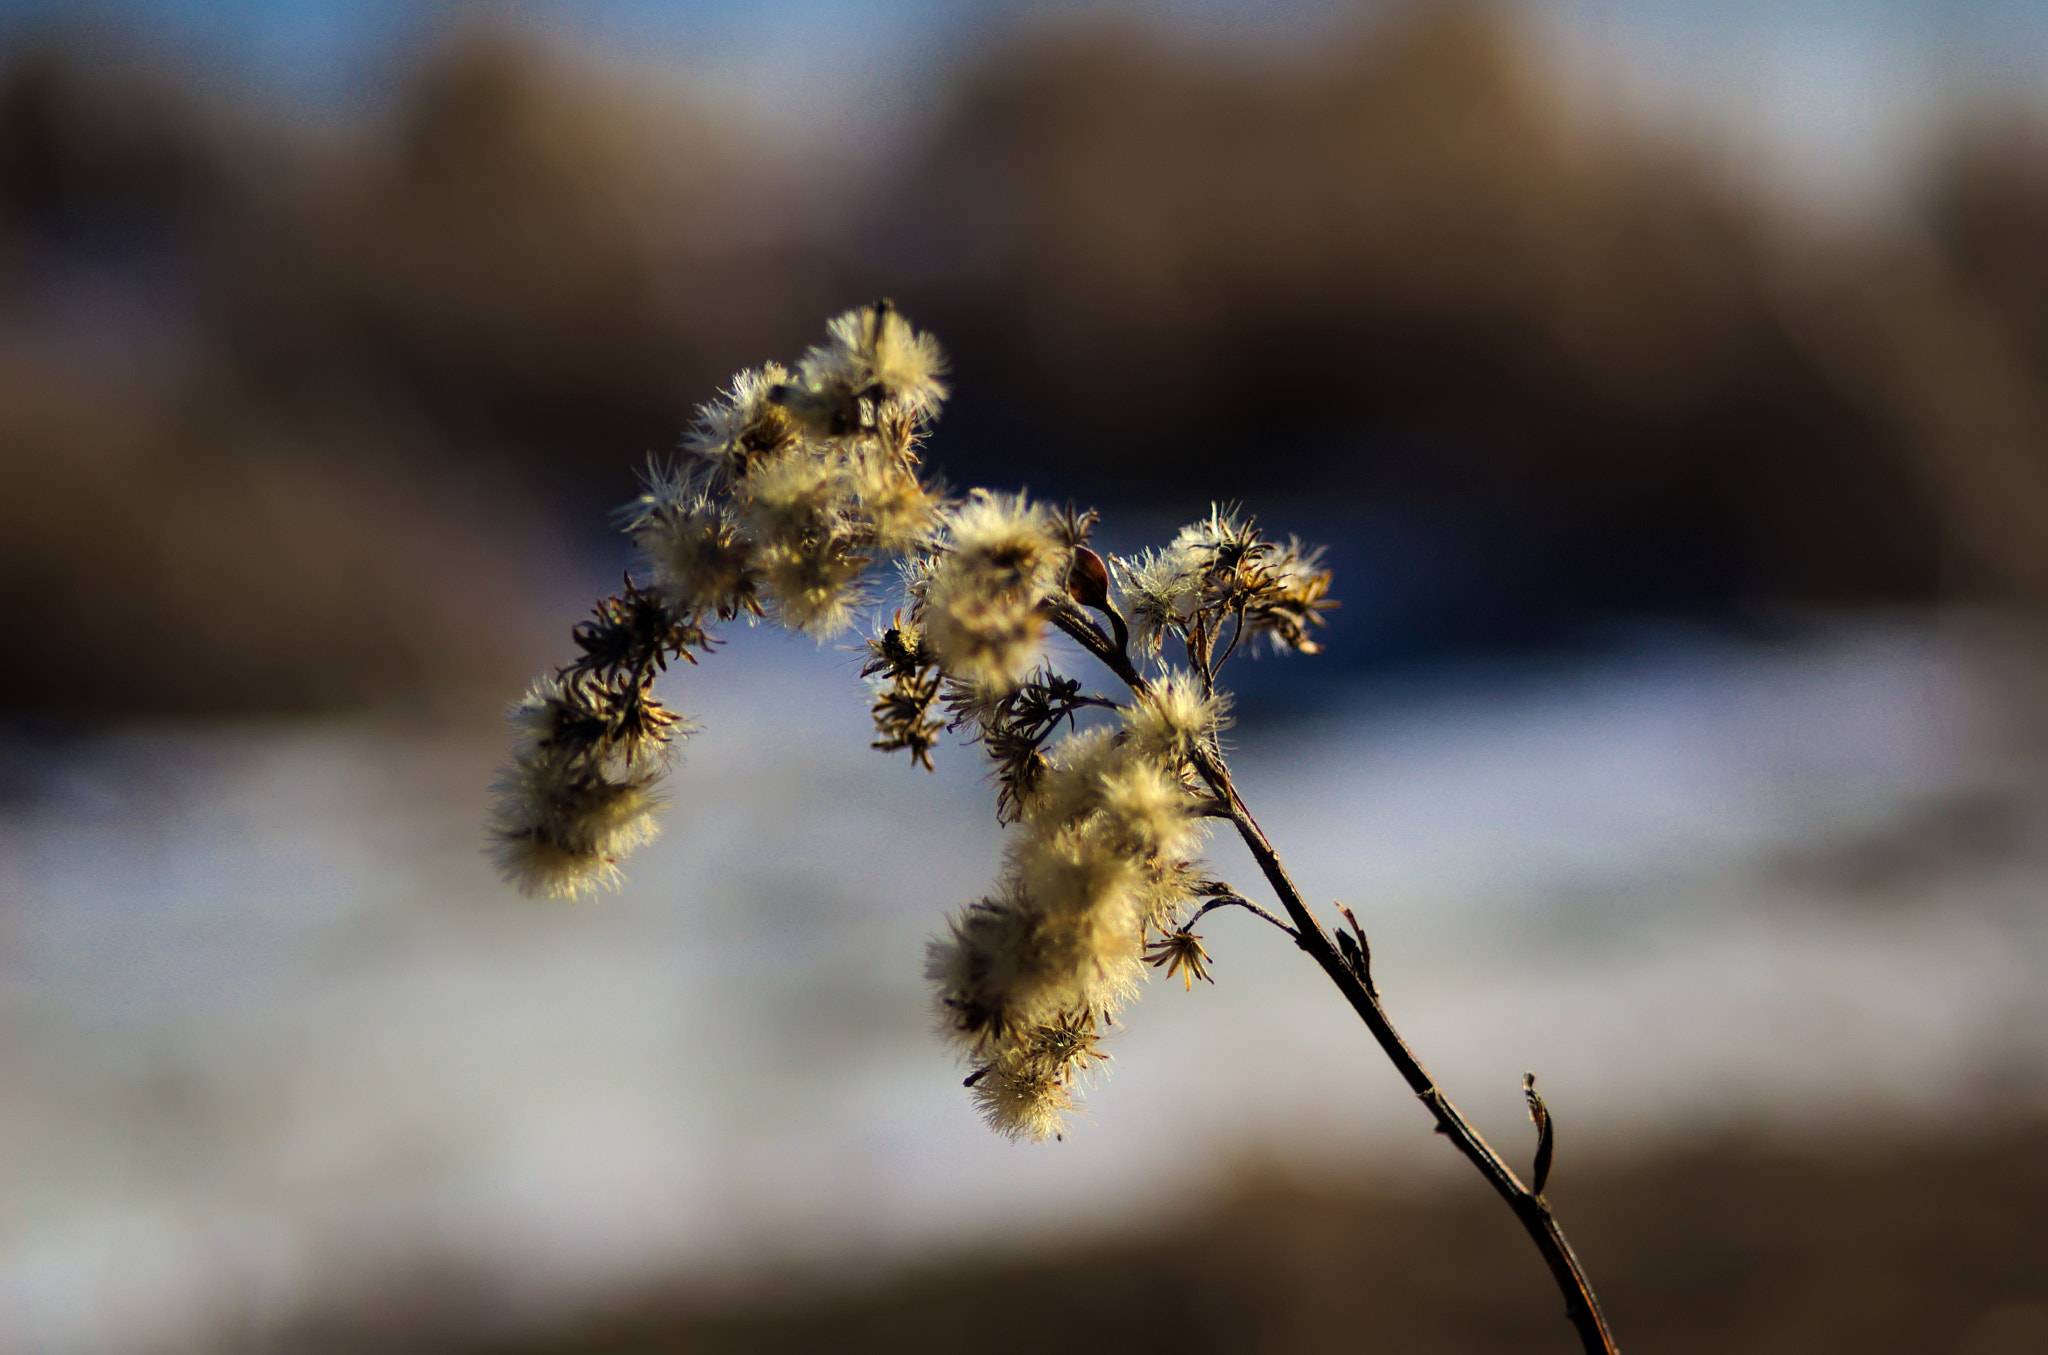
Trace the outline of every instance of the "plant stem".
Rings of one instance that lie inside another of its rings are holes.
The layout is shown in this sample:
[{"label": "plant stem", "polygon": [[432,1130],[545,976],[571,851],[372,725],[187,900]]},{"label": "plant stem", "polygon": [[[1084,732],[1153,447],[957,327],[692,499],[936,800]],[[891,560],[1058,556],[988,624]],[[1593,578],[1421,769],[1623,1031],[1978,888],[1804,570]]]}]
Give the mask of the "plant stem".
[{"label": "plant stem", "polygon": [[1180,925],[1180,930],[1186,931],[1208,913],[1223,907],[1238,907],[1249,911],[1283,932],[1291,938],[1298,936],[1293,928],[1263,908],[1249,900],[1234,894],[1213,896]]},{"label": "plant stem", "polygon": [[[1236,789],[1226,764],[1209,749],[1196,749],[1194,767],[1230,811],[1229,817],[1292,921],[1296,944],[1314,960],[1350,1002],[1381,1048],[1438,1125],[1514,1212],[1549,1268],[1587,1355],[1617,1355],[1618,1351],[1590,1283],[1544,1198],[1527,1187],[1442,1091],[1388,1019],[1366,962],[1355,973],[1320,924]],[[1057,603],[1047,609],[1052,622],[1140,694],[1150,689],[1125,652],[1071,604]]]}]

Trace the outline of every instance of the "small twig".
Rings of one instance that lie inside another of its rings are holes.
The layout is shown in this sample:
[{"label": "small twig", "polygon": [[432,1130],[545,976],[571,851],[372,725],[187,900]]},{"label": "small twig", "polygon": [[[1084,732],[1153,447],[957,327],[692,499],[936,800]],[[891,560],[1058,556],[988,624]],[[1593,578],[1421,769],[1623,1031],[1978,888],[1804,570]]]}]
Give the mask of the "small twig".
[{"label": "small twig", "polygon": [[1411,1089],[1436,1118],[1439,1130],[1449,1137],[1515,1213],[1550,1268],[1587,1355],[1616,1355],[1617,1350],[1589,1281],[1546,1202],[1528,1188],[1447,1097],[1389,1021],[1377,991],[1354,973],[1312,914],[1272,846],[1235,790],[1227,768],[1211,752],[1196,750],[1197,769],[1218,793],[1236,808],[1235,826],[1297,927],[1297,944],[1317,961],[1345,995]]},{"label": "small twig", "polygon": [[1340,930],[1337,934],[1337,942],[1343,957],[1350,965],[1361,984],[1370,992],[1377,992],[1371,973],[1371,952],[1369,940],[1351,909],[1340,902],[1333,903],[1351,927],[1348,933]]},{"label": "small twig", "polygon": [[1110,621],[1113,629],[1114,644],[1120,652],[1128,652],[1129,642],[1129,632],[1125,617],[1111,604],[1105,604],[1103,609]]},{"label": "small twig", "polygon": [[1216,909],[1231,906],[1239,907],[1251,912],[1286,933],[1292,938],[1299,939],[1294,929],[1281,919],[1254,902],[1234,894],[1226,894],[1213,897],[1181,924],[1179,930],[1184,931],[1191,927],[1203,916]]},{"label": "small twig", "polygon": [[1525,1100],[1539,1136],[1532,1174],[1532,1191],[1538,1198],[1542,1197],[1552,1163],[1554,1143],[1554,1125],[1542,1097],[1536,1090],[1534,1072],[1526,1072],[1523,1081]]}]

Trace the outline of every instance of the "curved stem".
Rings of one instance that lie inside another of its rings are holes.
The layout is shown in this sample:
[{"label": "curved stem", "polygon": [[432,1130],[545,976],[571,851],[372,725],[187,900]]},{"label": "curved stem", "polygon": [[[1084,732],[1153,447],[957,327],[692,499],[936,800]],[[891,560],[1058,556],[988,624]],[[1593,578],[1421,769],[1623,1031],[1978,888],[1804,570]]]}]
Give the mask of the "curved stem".
[{"label": "curved stem", "polygon": [[[1363,952],[1354,971],[1316,918],[1238,792],[1224,762],[1211,750],[1197,747],[1193,759],[1197,771],[1230,812],[1229,817],[1293,923],[1294,942],[1318,964],[1351,1005],[1410,1088],[1436,1120],[1438,1131],[1449,1137],[1516,1215],[1550,1270],[1587,1355],[1617,1355],[1618,1350],[1589,1280],[1542,1195],[1528,1188],[1447,1097],[1389,1021]],[[1047,609],[1050,620],[1139,694],[1150,689],[1126,653],[1078,609],[1060,599]]]},{"label": "curved stem", "polygon": [[1222,895],[1211,898],[1176,929],[1184,932],[1208,912],[1227,906],[1236,906],[1251,912],[1298,941],[1298,934],[1294,928],[1254,902],[1237,895]]},{"label": "curved stem", "polygon": [[1221,655],[1216,658],[1211,668],[1211,674],[1219,672],[1235,651],[1245,631],[1245,606],[1239,605],[1232,614],[1234,626],[1230,642]]}]

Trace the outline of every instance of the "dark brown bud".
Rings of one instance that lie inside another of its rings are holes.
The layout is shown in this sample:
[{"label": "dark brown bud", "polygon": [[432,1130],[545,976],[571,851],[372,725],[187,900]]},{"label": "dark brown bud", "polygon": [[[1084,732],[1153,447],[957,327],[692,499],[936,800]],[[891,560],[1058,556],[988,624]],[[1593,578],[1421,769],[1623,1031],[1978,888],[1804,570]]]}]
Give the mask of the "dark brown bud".
[{"label": "dark brown bud", "polygon": [[1073,550],[1067,577],[1067,588],[1070,595],[1076,602],[1093,609],[1106,611],[1108,607],[1109,574],[1105,563],[1099,555],[1084,545]]}]

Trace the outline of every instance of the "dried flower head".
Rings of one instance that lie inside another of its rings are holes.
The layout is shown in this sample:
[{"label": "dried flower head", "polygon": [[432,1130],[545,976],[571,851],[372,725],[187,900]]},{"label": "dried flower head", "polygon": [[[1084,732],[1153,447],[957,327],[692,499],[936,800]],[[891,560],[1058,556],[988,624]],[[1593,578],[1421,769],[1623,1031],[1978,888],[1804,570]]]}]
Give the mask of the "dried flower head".
[{"label": "dried flower head", "polygon": [[1063,552],[1052,534],[1052,516],[1020,495],[1007,496],[977,491],[947,517],[943,549],[923,584],[922,617],[932,644],[948,672],[964,681],[1002,690],[1017,684],[1039,659],[1045,625],[1038,606],[1056,589]]},{"label": "dried flower head", "polygon": [[1194,981],[1215,982],[1208,972],[1209,956],[1201,944],[1201,936],[1182,930],[1171,933],[1151,945],[1146,952],[1146,961],[1153,966],[1164,968],[1169,979],[1179,973],[1184,979],[1184,990],[1190,990]]},{"label": "dried flower head", "polygon": [[1215,750],[1218,733],[1226,724],[1227,697],[1217,693],[1203,691],[1200,681],[1191,673],[1176,668],[1151,684],[1150,690],[1138,695],[1123,716],[1133,741],[1156,756],[1179,761],[1185,760],[1198,748]]},{"label": "dried flower head", "polygon": [[525,894],[568,898],[616,884],[618,859],[656,834],[659,802],[654,790],[669,761],[671,740],[688,729],[679,719],[645,699],[629,700],[613,689],[549,679],[536,684],[507,714],[514,731],[513,758],[497,777],[489,826],[493,858],[505,879]]},{"label": "dried flower head", "polygon": [[815,392],[841,391],[854,400],[870,400],[916,419],[930,418],[947,395],[941,377],[945,369],[944,357],[933,335],[916,333],[907,320],[886,300],[875,305],[846,312],[829,321],[827,342],[810,350],[800,367],[803,385]]},{"label": "dried flower head", "polygon": [[1246,613],[1247,623],[1255,634],[1264,634],[1275,652],[1319,653],[1321,646],[1310,637],[1308,630],[1324,626],[1322,613],[1338,605],[1328,597],[1332,573],[1321,566],[1322,548],[1307,549],[1294,537],[1287,544],[1266,561],[1254,583],[1252,599]]},{"label": "dried flower head", "polygon": [[693,490],[678,472],[651,470],[647,490],[627,511],[625,527],[665,604],[679,616],[728,620],[743,613],[754,619],[762,615],[754,547],[731,508],[704,493]]},{"label": "dried flower head", "polygon": [[698,408],[696,424],[684,438],[684,448],[696,457],[716,487],[725,488],[749,475],[758,465],[775,460],[798,444],[799,426],[770,395],[787,383],[789,375],[779,364],[769,363],[758,369],[741,371],[734,377],[726,393]]}]

